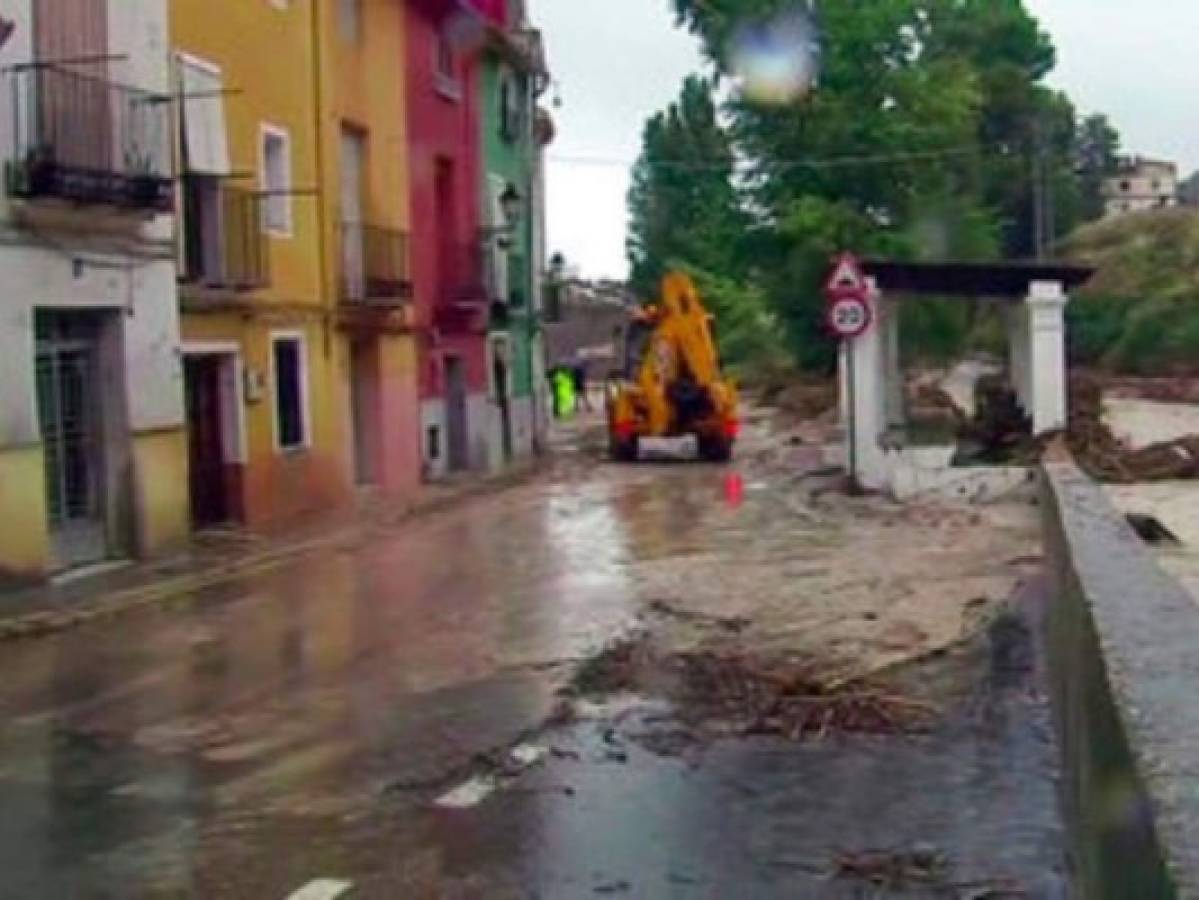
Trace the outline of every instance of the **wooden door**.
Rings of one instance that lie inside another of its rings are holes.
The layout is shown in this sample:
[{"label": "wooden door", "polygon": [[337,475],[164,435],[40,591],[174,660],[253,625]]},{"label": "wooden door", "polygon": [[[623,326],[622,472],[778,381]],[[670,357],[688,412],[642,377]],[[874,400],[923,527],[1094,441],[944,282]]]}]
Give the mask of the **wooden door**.
[{"label": "wooden door", "polygon": [[189,458],[189,485],[193,523],[198,527],[223,523],[229,519],[225,478],[224,442],[222,432],[221,389],[221,357],[217,355],[187,356],[185,363],[185,381]]}]

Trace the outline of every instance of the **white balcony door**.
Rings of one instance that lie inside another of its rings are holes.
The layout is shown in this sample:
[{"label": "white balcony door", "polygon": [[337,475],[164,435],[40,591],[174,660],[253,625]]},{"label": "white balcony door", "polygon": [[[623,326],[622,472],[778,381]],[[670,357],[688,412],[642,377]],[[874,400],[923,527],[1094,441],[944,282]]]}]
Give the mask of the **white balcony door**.
[{"label": "white balcony door", "polygon": [[364,239],[363,192],[366,158],[366,141],[363,132],[344,126],[341,135],[341,168],[342,252],[343,277],[347,298],[356,300],[365,298],[367,283]]}]

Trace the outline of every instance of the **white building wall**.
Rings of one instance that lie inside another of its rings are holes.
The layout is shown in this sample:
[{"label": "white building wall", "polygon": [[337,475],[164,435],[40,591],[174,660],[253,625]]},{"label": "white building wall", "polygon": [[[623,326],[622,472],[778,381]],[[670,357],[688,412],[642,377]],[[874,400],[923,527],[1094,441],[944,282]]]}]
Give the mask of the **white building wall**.
[{"label": "white building wall", "polygon": [[1104,188],[1106,213],[1109,217],[1164,208],[1170,208],[1178,205],[1178,177],[1176,167],[1170,164],[1154,162],[1144,162],[1105,181]]},{"label": "white building wall", "polygon": [[[182,377],[173,236],[173,216],[124,213],[103,207],[59,207],[51,203],[16,203],[0,188],[0,332],[0,375],[5,389],[0,394],[0,447],[21,446],[39,442],[34,375],[34,313],[37,308],[84,309],[117,309],[123,312],[125,389],[130,430],[136,431],[181,427],[184,420]],[[169,88],[167,0],[122,0],[109,3],[109,43],[116,60],[112,64],[112,80],[164,94]],[[16,23],[16,31],[0,53],[0,68],[33,61],[32,0],[0,0],[0,14]],[[0,161],[9,162],[15,154],[11,76],[0,76]]]}]

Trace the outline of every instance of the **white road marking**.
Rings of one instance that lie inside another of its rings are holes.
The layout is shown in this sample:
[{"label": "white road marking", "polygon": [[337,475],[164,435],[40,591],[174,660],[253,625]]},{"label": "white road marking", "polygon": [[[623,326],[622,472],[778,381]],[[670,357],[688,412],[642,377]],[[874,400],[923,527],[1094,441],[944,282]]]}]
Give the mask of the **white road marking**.
[{"label": "white road marking", "polygon": [[528,744],[522,744],[513,748],[509,754],[511,760],[523,769],[531,767],[543,761],[547,756],[549,751],[546,747]]},{"label": "white road marking", "polygon": [[499,785],[498,780],[493,776],[485,775],[472,778],[435,800],[433,805],[449,809],[464,809],[476,806],[497,789]]},{"label": "white road marking", "polygon": [[543,762],[549,756],[549,749],[544,746],[529,744],[520,744],[508,751],[508,757],[511,767],[499,774],[492,773],[477,775],[434,800],[434,806],[449,809],[466,809],[476,806],[497,790],[512,782],[525,771]]},{"label": "white road marking", "polygon": [[352,882],[338,879],[317,879],[310,882],[291,894],[286,900],[334,900],[346,894],[353,886]]}]

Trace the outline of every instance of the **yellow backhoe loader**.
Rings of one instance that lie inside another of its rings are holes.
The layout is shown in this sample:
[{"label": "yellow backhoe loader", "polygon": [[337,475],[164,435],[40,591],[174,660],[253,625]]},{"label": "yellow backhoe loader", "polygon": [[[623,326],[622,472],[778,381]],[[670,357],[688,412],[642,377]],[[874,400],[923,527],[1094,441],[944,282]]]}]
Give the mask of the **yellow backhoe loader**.
[{"label": "yellow backhoe loader", "polygon": [[713,332],[713,318],[705,308],[690,277],[674,271],[663,278],[660,300],[636,310],[624,336],[624,363],[622,371],[612,374],[605,389],[610,451],[619,462],[637,460],[641,438],[663,438],[696,435],[700,457],[710,461],[729,461],[739,432],[737,391],[723,376]]}]

